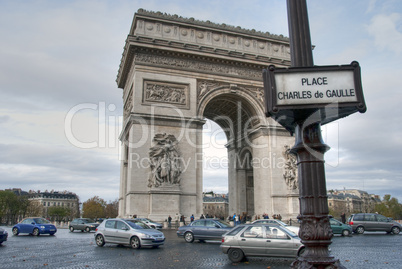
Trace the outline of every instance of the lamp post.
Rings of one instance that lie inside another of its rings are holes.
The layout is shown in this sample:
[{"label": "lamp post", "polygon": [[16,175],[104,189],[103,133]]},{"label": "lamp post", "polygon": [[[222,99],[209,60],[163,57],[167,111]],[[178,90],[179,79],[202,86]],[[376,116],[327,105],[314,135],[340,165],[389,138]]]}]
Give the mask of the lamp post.
[{"label": "lamp post", "polygon": [[[328,212],[329,214],[326,186],[324,162],[324,153],[330,149],[327,145],[323,143],[321,132],[320,111],[315,111],[308,117],[296,123],[295,134],[295,145],[291,150],[297,157],[300,205],[300,212],[299,219],[301,223],[299,235],[306,248],[304,253],[292,263],[292,268],[345,268],[339,261],[329,254],[328,246],[332,243],[331,239],[333,235],[329,221]],[[314,65],[312,51],[306,0],[287,0],[291,61],[292,67],[308,67]]]}]

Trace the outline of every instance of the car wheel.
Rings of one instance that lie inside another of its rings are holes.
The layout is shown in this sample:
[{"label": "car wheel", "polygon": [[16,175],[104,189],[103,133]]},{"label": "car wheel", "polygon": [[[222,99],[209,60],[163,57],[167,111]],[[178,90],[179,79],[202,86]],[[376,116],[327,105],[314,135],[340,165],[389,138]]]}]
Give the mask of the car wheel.
[{"label": "car wheel", "polygon": [[392,228],[392,233],[396,235],[400,233],[400,228],[395,226],[395,227]]},{"label": "car wheel", "polygon": [[95,239],[97,246],[101,247],[104,246],[105,242],[104,237],[100,234],[98,234],[95,238]]},{"label": "car wheel", "polygon": [[18,227],[17,229],[16,227],[12,229],[12,231],[13,235],[17,236],[19,233]]},{"label": "car wheel", "polygon": [[356,228],[356,232],[359,234],[363,234],[365,230],[363,226],[360,226]]},{"label": "car wheel", "polygon": [[85,230],[86,232],[90,232],[90,227],[86,227]]},{"label": "car wheel", "polygon": [[304,247],[300,249],[297,255],[297,256],[301,257],[299,256],[302,256],[305,251],[305,247]]},{"label": "car wheel", "polygon": [[342,232],[342,236],[349,236],[350,235],[350,231],[348,230],[343,230]]},{"label": "car wheel", "polygon": [[242,250],[240,249],[235,248],[231,248],[228,253],[228,256],[231,261],[236,263],[242,261],[244,258],[244,254]]},{"label": "car wheel", "polygon": [[74,227],[70,226],[69,228],[70,232],[74,232]]},{"label": "car wheel", "polygon": [[32,235],[37,236],[41,235],[40,234],[39,229],[38,228],[34,228],[32,234]]},{"label": "car wheel", "polygon": [[189,232],[187,232],[184,234],[184,238],[187,243],[192,243],[194,241],[194,237],[193,233]]},{"label": "car wheel", "polygon": [[133,249],[139,249],[141,246],[140,241],[138,237],[135,236],[130,239],[130,244]]}]

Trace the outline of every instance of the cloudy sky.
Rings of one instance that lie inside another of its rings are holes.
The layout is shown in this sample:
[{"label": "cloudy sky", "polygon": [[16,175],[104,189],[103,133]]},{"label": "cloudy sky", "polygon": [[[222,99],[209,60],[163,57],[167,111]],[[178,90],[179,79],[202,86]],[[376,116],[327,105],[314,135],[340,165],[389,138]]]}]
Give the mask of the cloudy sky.
[{"label": "cloudy sky", "polygon": [[[108,201],[118,198],[120,172],[118,135],[122,112],[122,90],[117,88],[115,81],[125,41],[135,12],[140,8],[236,26],[288,36],[286,0],[172,1],[156,0],[104,1],[0,0],[0,158],[0,189],[19,188],[26,190],[66,190],[75,192],[83,202],[96,195]],[[312,42],[315,46],[314,61],[316,65],[348,64],[356,59],[362,67],[363,88],[368,109],[365,114],[357,113],[324,127],[325,142],[332,148],[326,155],[327,189],[355,188],[379,195],[390,194],[402,201],[402,159],[398,151],[402,146],[401,106],[402,52],[402,2],[398,0],[337,0],[308,0],[308,8]],[[225,169],[208,169],[204,173],[204,190],[227,191],[227,174]],[[224,156],[223,142],[220,135],[213,135],[215,141],[204,151],[211,156]],[[207,123],[206,131],[216,130]]]}]

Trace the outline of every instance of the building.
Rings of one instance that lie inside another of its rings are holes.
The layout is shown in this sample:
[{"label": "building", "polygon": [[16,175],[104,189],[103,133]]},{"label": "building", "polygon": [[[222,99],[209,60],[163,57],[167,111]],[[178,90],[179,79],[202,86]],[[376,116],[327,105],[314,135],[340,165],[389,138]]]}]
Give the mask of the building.
[{"label": "building", "polygon": [[215,194],[211,192],[212,193],[204,193],[203,198],[203,212],[204,216],[217,217],[215,218],[227,219],[227,218],[229,214],[229,200],[227,195],[223,194]]},{"label": "building", "polygon": [[359,212],[373,212],[375,205],[381,203],[380,195],[369,194],[365,191],[358,190],[354,189],[346,189],[342,190],[332,190],[328,191],[328,206],[331,211],[335,214],[339,214],[344,213],[348,215]]},{"label": "building", "polygon": [[54,190],[41,192],[40,190],[36,191],[31,190],[28,192],[24,191],[19,188],[15,188],[11,189],[6,189],[6,191],[10,191],[14,192],[17,196],[27,196],[30,202],[30,207],[26,213],[29,215],[41,216],[47,218],[52,218],[49,214],[49,208],[54,207],[60,207],[64,208],[69,209],[69,215],[61,217],[63,220],[68,221],[75,217],[78,217],[80,212],[79,207],[80,203],[79,201],[79,197],[74,193],[66,191],[59,192]]},{"label": "building", "polygon": [[79,200],[78,196],[74,193],[66,191],[61,192],[57,191],[53,191],[48,192],[47,190],[44,192],[38,191],[34,191],[30,190],[28,193],[29,201],[38,201],[38,205],[39,204],[43,206],[43,217],[50,218],[48,212],[49,208],[54,207],[61,207],[70,209],[70,214],[66,218],[67,221],[79,216]]}]

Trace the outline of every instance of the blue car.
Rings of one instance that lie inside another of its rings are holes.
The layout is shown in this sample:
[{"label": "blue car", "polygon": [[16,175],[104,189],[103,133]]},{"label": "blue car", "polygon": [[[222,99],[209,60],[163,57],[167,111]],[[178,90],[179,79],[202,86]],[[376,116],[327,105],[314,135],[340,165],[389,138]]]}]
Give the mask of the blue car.
[{"label": "blue car", "polygon": [[12,233],[16,236],[22,233],[32,234],[33,235],[38,236],[41,234],[46,234],[53,235],[57,232],[57,228],[47,220],[43,218],[37,217],[30,217],[32,218],[27,218],[23,219],[20,223],[16,224],[12,229]]}]

